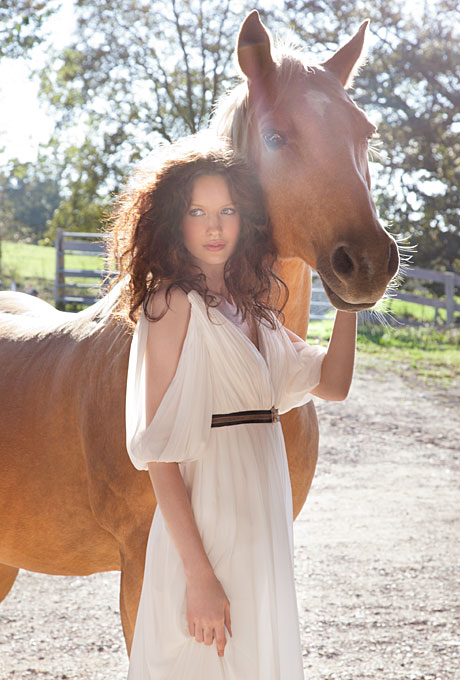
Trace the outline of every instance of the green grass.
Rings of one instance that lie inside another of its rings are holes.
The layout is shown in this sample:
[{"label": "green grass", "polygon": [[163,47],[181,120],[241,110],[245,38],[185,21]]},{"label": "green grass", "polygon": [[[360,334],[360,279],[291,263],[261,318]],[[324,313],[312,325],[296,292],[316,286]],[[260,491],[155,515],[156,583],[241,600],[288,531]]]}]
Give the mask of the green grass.
[{"label": "green grass", "polygon": [[[393,299],[389,299],[381,302],[381,308],[383,312],[388,313],[394,317],[411,321],[425,323],[447,323],[447,313],[445,309],[439,309],[436,316],[436,310],[433,306],[424,305]],[[426,297],[434,297],[425,289],[419,293]],[[460,305],[460,297],[455,296],[455,302]]]},{"label": "green grass", "polygon": [[[405,375],[409,373],[430,382],[434,382],[447,388],[454,382],[460,381],[460,328],[436,326],[430,324],[415,326],[404,324],[393,326],[375,323],[359,323],[357,339],[358,364],[367,365],[371,363],[375,365],[379,362],[383,371],[387,368]],[[311,321],[308,329],[307,341],[313,343],[327,344],[332,330],[333,320]]]},{"label": "green grass", "polygon": [[[43,246],[24,243],[2,242],[2,252],[1,271],[2,287],[5,289],[9,288],[14,278],[19,290],[24,291],[31,285],[38,290],[41,298],[53,304],[54,300],[54,290],[56,259],[56,252],[54,246]],[[65,268],[95,270],[104,269],[104,261],[102,257],[96,256],[65,254]],[[75,282],[88,284],[89,288],[78,291],[69,287],[66,293],[78,295],[96,295],[98,289],[90,286],[98,283],[97,278],[75,278]],[[78,305],[71,311],[77,311],[82,307]],[[70,311],[71,307],[66,307]]]},{"label": "green grass", "polygon": [[[7,275],[12,276],[18,281],[26,277],[35,277],[54,281],[55,275],[55,260],[56,256],[55,247],[34,245],[24,243],[2,242],[2,272],[5,271]],[[65,255],[65,264],[66,268],[85,269],[104,269],[103,257],[79,255]]]}]

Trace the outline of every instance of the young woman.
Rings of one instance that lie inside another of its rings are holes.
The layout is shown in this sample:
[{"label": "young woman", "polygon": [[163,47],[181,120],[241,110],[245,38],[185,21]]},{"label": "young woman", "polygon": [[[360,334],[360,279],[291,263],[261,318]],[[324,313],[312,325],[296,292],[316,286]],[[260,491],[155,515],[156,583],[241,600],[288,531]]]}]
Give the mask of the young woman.
[{"label": "young woman", "polygon": [[124,298],[125,316],[136,324],[130,354],[126,399],[127,450],[136,468],[149,471],[157,502],[146,553],[145,572],[130,661],[128,680],[303,680],[302,658],[293,572],[292,497],[282,430],[278,415],[309,401],[312,394],[337,401],[346,397],[352,378],[355,344],[355,314],[338,312],[328,349],[310,346],[281,324],[286,295],[285,286],[273,271],[276,255],[259,185],[247,165],[226,148],[199,150],[203,141],[193,140],[197,149],[172,144],[157,170],[140,175],[120,200],[112,229],[122,277],[130,275]]}]

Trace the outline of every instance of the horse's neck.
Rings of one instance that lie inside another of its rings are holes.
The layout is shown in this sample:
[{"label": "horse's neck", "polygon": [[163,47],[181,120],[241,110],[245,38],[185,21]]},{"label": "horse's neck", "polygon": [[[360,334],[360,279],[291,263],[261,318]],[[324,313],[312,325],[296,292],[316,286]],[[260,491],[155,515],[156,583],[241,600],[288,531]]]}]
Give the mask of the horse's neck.
[{"label": "horse's neck", "polygon": [[307,333],[310,311],[311,287],[311,269],[306,263],[297,258],[279,258],[277,262],[277,272],[287,285],[289,289],[289,299],[284,309],[285,317],[285,326],[297,334],[300,338],[305,338]]}]

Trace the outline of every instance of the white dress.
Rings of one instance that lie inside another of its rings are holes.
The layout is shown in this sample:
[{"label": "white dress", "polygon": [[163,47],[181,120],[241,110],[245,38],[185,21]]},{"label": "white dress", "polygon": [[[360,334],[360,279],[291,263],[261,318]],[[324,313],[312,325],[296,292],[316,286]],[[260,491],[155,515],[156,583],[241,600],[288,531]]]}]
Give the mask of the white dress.
[{"label": "white dress", "polygon": [[210,308],[211,324],[203,298],[195,290],[187,294],[191,307],[191,317],[176,372],[151,423],[146,429],[144,357],[149,323],[143,313],[136,327],[130,352],[126,399],[127,450],[135,467],[143,471],[151,461],[178,461],[205,550],[229,600],[233,637],[225,630],[227,641],[223,658],[218,656],[215,641],[209,647],[190,636],[186,615],[186,587],[183,566],[158,505],[155,511],[148,540],[143,584],[130,659],[128,680],[304,680],[297,605],[293,573],[293,519],[291,487],[281,423],[242,424],[210,428],[212,414],[277,407],[281,414],[312,399],[309,391],[318,384],[325,348],[292,341],[278,320],[276,330],[259,324],[259,352],[243,331],[215,308]]}]

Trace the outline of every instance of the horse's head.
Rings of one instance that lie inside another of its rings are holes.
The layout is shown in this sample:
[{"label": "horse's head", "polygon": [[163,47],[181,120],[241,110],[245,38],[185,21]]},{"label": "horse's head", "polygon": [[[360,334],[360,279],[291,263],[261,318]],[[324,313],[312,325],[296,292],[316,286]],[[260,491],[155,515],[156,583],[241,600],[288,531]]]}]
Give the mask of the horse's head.
[{"label": "horse's head", "polygon": [[370,307],[380,299],[398,268],[399,260],[396,243],[379,222],[371,195],[368,162],[368,139],[376,129],[350,98],[344,89],[361,57],[367,22],[362,25],[354,37],[327,61],[316,67],[306,65],[301,54],[286,54],[274,59],[271,52],[271,40],[256,11],[252,12],[242,24],[238,41],[238,61],[247,80],[221,106],[216,115],[218,131],[231,137],[234,147],[250,157],[257,168],[266,197],[280,257],[300,257],[319,273],[332,304],[337,308],[352,311]]}]

